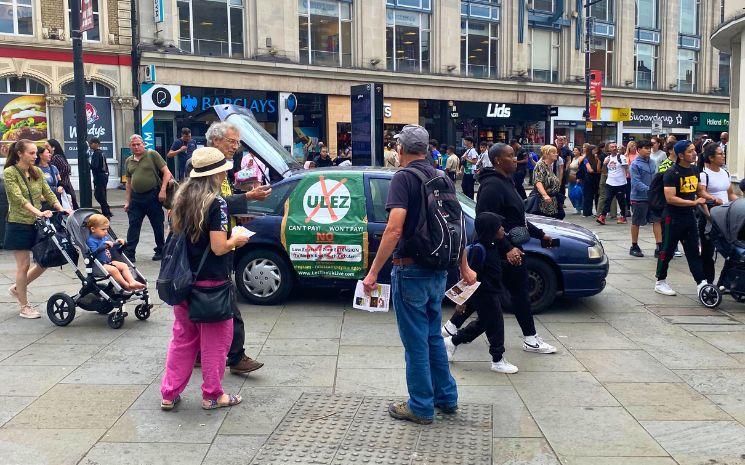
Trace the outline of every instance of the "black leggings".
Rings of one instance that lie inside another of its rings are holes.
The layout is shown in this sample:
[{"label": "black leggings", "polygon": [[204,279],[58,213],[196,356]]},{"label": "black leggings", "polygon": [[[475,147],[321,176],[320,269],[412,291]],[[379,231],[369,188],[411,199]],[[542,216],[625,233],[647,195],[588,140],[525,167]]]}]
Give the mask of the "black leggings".
[{"label": "black leggings", "polygon": [[714,257],[715,249],[713,244],[705,234],[705,229],[707,225],[707,219],[702,213],[698,215],[698,231],[701,248],[701,260],[703,271],[705,278],[709,283],[713,284],[715,276],[715,266]]},{"label": "black leggings", "polygon": [[613,186],[606,184],[605,188],[606,192],[605,202],[601,214],[606,216],[610,210],[611,203],[614,196],[616,197],[620,209],[619,216],[625,216],[626,212],[626,184],[619,186]]},{"label": "black leggings", "polygon": [[697,284],[706,279],[702,265],[701,258],[699,254],[699,248],[698,225],[692,212],[690,215],[683,217],[676,217],[666,216],[663,220],[663,247],[658,259],[657,270],[656,276],[658,280],[665,280],[668,273],[669,262],[672,260],[675,249],[678,242],[682,243],[689,269],[694,279]]},{"label": "black leggings", "polygon": [[453,337],[452,341],[456,346],[465,343],[470,343],[482,334],[486,333],[489,344],[489,351],[493,361],[497,362],[501,360],[504,353],[504,322],[502,310],[498,293],[476,292],[466,303],[466,318],[475,311],[478,315],[477,319],[470,322],[467,326],[462,329]]}]

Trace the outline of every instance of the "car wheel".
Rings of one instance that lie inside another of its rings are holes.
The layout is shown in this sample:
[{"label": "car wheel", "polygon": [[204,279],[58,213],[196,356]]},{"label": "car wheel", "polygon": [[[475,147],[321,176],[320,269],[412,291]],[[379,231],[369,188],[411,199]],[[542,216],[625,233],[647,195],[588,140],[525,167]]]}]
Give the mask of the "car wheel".
[{"label": "car wheel", "polygon": [[526,263],[528,270],[528,287],[532,313],[535,314],[542,312],[552,305],[555,299],[558,288],[558,280],[554,269],[547,263],[543,260],[536,258],[528,257]]},{"label": "car wheel", "polygon": [[236,282],[239,292],[249,303],[261,305],[273,305],[283,302],[288,296],[294,284],[294,278],[291,267],[284,257],[269,249],[257,249],[247,252],[239,261],[236,271]]}]

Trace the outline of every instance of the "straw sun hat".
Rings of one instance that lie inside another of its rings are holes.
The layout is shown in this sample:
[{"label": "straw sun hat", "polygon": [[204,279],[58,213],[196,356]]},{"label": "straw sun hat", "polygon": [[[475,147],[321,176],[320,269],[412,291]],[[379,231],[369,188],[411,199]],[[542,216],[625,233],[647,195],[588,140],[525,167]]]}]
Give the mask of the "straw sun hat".
[{"label": "straw sun hat", "polygon": [[226,159],[223,153],[215,147],[203,147],[195,150],[192,154],[191,160],[192,168],[191,173],[188,175],[193,178],[210,176],[218,173],[227,171],[233,168],[233,162]]}]

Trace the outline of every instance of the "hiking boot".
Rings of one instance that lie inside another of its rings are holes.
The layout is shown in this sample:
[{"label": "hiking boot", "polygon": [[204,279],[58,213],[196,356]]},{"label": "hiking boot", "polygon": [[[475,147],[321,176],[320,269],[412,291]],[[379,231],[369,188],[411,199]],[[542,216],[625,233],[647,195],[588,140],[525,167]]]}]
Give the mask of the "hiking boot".
[{"label": "hiking boot", "polygon": [[391,403],[388,408],[389,415],[395,419],[409,421],[419,424],[426,425],[432,424],[433,420],[421,417],[418,416],[411,411],[406,400],[401,402]]},{"label": "hiking boot", "polygon": [[638,245],[632,245],[630,248],[629,254],[632,256],[637,257],[644,257],[644,255],[642,251]]},{"label": "hiking boot", "polygon": [[627,221],[625,217],[623,216],[619,216],[617,220],[617,224],[627,224]]},{"label": "hiking boot", "polygon": [[230,372],[234,374],[247,374],[253,371],[255,371],[263,367],[264,364],[244,355],[243,357],[237,364],[230,366]]},{"label": "hiking boot", "polygon": [[660,294],[669,296],[673,296],[677,295],[676,291],[675,291],[669,286],[665,280],[657,280],[655,286],[654,291]]},{"label": "hiking boot", "polygon": [[518,372],[518,369],[519,368],[502,358],[499,362],[491,362],[491,368],[490,366],[491,371],[494,371],[498,373],[513,374]]},{"label": "hiking boot", "polygon": [[606,219],[605,215],[600,215],[596,217],[596,222],[602,225],[605,225],[606,223]]}]

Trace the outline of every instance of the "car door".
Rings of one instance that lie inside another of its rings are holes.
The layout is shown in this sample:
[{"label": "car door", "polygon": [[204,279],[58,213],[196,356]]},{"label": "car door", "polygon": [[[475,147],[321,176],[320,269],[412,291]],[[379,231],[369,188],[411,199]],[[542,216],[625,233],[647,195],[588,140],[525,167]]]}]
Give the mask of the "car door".
[{"label": "car door", "polygon": [[[368,223],[368,242],[369,264],[371,264],[377,253],[388,219],[388,212],[385,207],[391,180],[390,174],[385,173],[369,173],[365,175],[365,184],[366,200]],[[390,279],[391,265],[390,259],[379,273],[379,281],[387,283]]]}]

